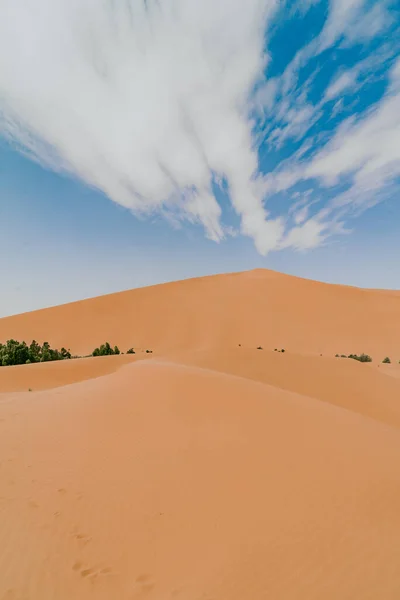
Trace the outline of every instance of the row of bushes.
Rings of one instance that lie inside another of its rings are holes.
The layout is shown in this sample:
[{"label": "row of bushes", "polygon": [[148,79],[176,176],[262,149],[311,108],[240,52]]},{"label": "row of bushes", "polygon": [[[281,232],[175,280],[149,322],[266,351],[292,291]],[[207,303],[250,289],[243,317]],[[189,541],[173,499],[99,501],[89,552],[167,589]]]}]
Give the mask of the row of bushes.
[{"label": "row of bushes", "polygon": [[[359,362],[368,363],[372,362],[372,357],[364,353],[360,354],[361,355],[353,354],[346,355],[344,354],[336,354],[335,357],[342,358],[348,358],[359,361]],[[387,364],[391,364],[391,360],[389,357],[385,357],[382,362],[382,363]],[[284,353],[286,349],[280,349],[275,348],[274,351]],[[263,346],[259,346],[258,345],[257,350],[263,350]],[[241,344],[238,345],[241,346]]]},{"label": "row of bushes", "polygon": [[[123,354],[116,345],[113,349],[107,341],[106,343],[97,348],[92,352],[91,356],[99,356],[116,355]],[[126,353],[129,354],[135,354],[135,352],[134,348],[129,348]],[[146,353],[152,353],[152,350],[146,350]]]},{"label": "row of bushes", "polygon": [[58,360],[71,359],[72,357],[70,351],[63,348],[60,350],[51,348],[48,342],[44,342],[42,346],[33,340],[29,346],[25,342],[21,342],[11,339],[4,344],[0,344],[0,366],[6,366],[17,365]]},{"label": "row of bushes", "polygon": [[[70,359],[75,358],[81,358],[78,356],[72,356],[70,351],[62,347],[61,350],[51,348],[48,342],[44,342],[42,346],[34,340],[28,346],[25,341],[21,342],[11,339],[4,344],[0,343],[0,366],[9,366],[26,364]],[[122,354],[117,346],[111,347],[107,341],[92,352],[90,356],[95,356],[117,355]],[[131,348],[127,350],[127,354],[135,354],[135,350]],[[146,350],[146,353],[152,353],[152,350]]]},{"label": "row of bushes", "polygon": [[[335,357],[342,358],[348,358],[359,361],[359,362],[368,363],[372,362],[372,357],[367,354],[363,353],[359,355],[355,354],[344,355],[346,354],[336,354]],[[389,357],[385,357],[382,362],[382,363],[387,364],[391,364],[391,360]],[[284,353],[286,349],[280,349],[275,348],[274,351]],[[263,348],[262,346],[258,346],[256,350],[262,350]],[[241,344],[238,345],[241,346]]]},{"label": "row of bushes", "polygon": [[[348,358],[356,360],[360,362],[372,362],[373,359],[369,355],[362,353],[361,355],[351,354],[347,356],[343,354],[341,355],[337,354],[334,356],[338,357],[343,358]],[[383,359],[382,363],[387,364],[391,364],[391,360],[388,356]]]}]

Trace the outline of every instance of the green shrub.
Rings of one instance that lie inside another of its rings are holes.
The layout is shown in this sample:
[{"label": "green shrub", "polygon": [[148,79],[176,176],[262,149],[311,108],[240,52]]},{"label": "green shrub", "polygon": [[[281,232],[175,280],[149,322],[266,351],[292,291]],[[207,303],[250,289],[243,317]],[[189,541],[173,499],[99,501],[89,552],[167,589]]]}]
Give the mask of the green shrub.
[{"label": "green shrub", "polygon": [[382,362],[385,364],[390,364],[391,362],[390,358],[388,356],[384,358]]},{"label": "green shrub", "polygon": [[[110,346],[109,342],[106,342],[92,352],[92,356],[103,356],[112,355],[116,354],[115,349],[114,349]],[[118,349],[117,347],[114,348]],[[118,352],[119,354],[119,349]]]},{"label": "green shrub", "polygon": [[71,359],[71,353],[64,348],[60,351],[56,349],[52,349],[47,341],[41,347],[34,339],[28,347],[25,341],[21,342],[11,339],[4,344],[0,344],[0,366],[7,366],[27,364],[57,360]]},{"label": "green shrub", "polygon": [[135,354],[135,350],[132,348],[131,348],[127,350],[127,354]]},{"label": "green shrub", "polygon": [[370,362],[372,362],[372,358],[368,355],[363,353],[361,355],[351,354],[347,355],[349,356],[347,357],[357,361],[365,363]]}]

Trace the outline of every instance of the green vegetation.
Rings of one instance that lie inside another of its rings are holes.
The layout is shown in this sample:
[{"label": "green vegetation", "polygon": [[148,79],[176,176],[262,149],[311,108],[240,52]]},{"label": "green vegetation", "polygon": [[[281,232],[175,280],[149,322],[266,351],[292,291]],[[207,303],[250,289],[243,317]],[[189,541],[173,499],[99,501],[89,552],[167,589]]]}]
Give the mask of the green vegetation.
[{"label": "green vegetation", "polygon": [[114,345],[114,349],[110,346],[109,342],[106,342],[106,343],[97,348],[92,352],[92,356],[100,356],[115,355],[119,355],[120,351],[118,347]]},{"label": "green vegetation", "polygon": [[351,354],[347,357],[356,360],[360,362],[366,363],[367,362],[372,362],[372,358],[368,355],[363,353],[361,355]]},{"label": "green vegetation", "polygon": [[[44,342],[42,346],[33,339],[29,347],[25,341],[21,342],[11,339],[4,344],[0,343],[0,366],[9,366],[61,360],[79,358],[83,357],[76,355],[71,355],[70,351],[62,347],[61,350],[51,348],[48,342]],[[97,348],[89,355],[94,357],[98,356],[119,355],[121,352],[117,345],[113,347],[107,342]],[[126,354],[135,354],[134,348],[129,348]],[[152,353],[152,350],[147,349],[145,353]]]},{"label": "green vegetation", "polygon": [[391,360],[388,356],[384,358],[382,362],[385,364],[391,364]]},{"label": "green vegetation", "polygon": [[0,366],[9,366],[59,360],[71,359],[71,355],[69,351],[64,348],[60,350],[51,348],[48,342],[44,342],[41,347],[34,339],[29,346],[25,342],[21,342],[11,339],[4,344],[0,344]]}]

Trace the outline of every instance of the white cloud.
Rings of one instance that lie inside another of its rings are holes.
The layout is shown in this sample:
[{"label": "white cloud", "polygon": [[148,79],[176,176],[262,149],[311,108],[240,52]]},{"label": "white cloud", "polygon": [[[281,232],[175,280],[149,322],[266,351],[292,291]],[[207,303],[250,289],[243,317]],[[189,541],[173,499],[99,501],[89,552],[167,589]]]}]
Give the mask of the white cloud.
[{"label": "white cloud", "polygon": [[399,60],[392,69],[391,81],[388,92],[384,99],[363,118],[338,131],[326,148],[316,156],[305,172],[306,177],[319,177],[334,182],[342,175],[354,173],[354,183],[358,186],[370,186],[373,181],[374,190],[385,181],[400,174],[400,95],[399,84],[400,76]]},{"label": "white cloud", "polygon": [[[338,210],[342,216],[348,211],[360,212],[382,200],[400,176],[400,58],[391,69],[389,87],[383,99],[357,120],[354,117],[343,122],[329,142],[308,161],[295,160],[283,170],[269,175],[265,179],[266,190],[270,194],[289,189],[301,180],[317,180],[326,187],[331,187],[341,182],[347,183],[348,189],[333,198],[329,203],[324,216],[325,220],[333,211]],[[318,219],[318,226],[314,223],[309,230],[305,229],[287,235],[286,242],[295,245],[293,241],[310,233],[310,240],[316,239],[322,221]]]},{"label": "white cloud", "polygon": [[322,244],[328,235],[327,226],[325,223],[321,222],[316,219],[311,218],[303,223],[304,219],[300,220],[298,225],[291,229],[281,244],[281,248],[285,248],[292,247],[298,250],[308,250],[316,247]]},{"label": "white cloud", "polygon": [[363,14],[357,14],[357,18],[354,19],[350,27],[346,28],[346,36],[342,46],[347,46],[355,41],[359,43],[372,38],[381,33],[391,25],[392,19],[387,9],[387,2],[383,1],[375,4]]},{"label": "white cloud", "polygon": [[325,101],[329,101],[341,95],[345,90],[349,90],[355,85],[357,78],[357,73],[356,69],[345,71],[338,76],[329,86],[326,90],[324,96]]},{"label": "white cloud", "polygon": [[[391,21],[384,1],[371,8],[367,0],[330,0],[326,24],[310,43],[298,52],[280,77],[265,79],[265,35],[280,0],[119,0],[37,0],[34,7],[31,0],[0,0],[0,131],[19,144],[21,150],[51,169],[69,172],[108,195],[114,201],[140,215],[158,212],[175,224],[186,220],[203,225],[209,238],[216,241],[233,232],[221,222],[221,208],[212,192],[212,182],[223,180],[241,224],[241,233],[252,238],[260,254],[286,247],[305,249],[320,245],[330,234],[344,231],[334,212],[348,205],[373,203],[372,195],[379,195],[399,172],[400,111],[399,107],[400,65],[393,67],[390,90],[381,103],[361,118],[348,120],[342,124],[322,150],[317,150],[325,132],[307,138],[288,160],[266,176],[260,174],[258,147],[265,135],[270,148],[280,149],[289,140],[301,140],[320,119],[327,101],[336,100],[331,114],[337,115],[342,108],[341,94],[362,85],[362,76],[373,67],[373,57],[334,77],[315,105],[307,99],[319,69],[317,65],[302,86],[298,85],[302,68],[331,46],[362,43],[386,29]],[[317,180],[321,185],[330,186],[347,177],[350,189],[332,201],[328,210],[310,217],[311,201],[303,194],[295,209],[279,218],[270,219],[264,201],[276,192],[285,191],[304,179]],[[266,126],[263,134],[253,134],[255,112]],[[319,0],[300,0],[295,4],[302,14]],[[296,227],[286,229],[291,214]]]},{"label": "white cloud", "polygon": [[330,12],[328,18],[318,41],[319,51],[320,52],[333,45],[338,39],[344,35],[351,34],[351,31],[367,0],[330,0]]},{"label": "white cloud", "polygon": [[267,112],[268,113],[271,111],[275,103],[278,90],[278,83],[275,78],[271,78],[264,83],[256,92],[253,99],[254,109],[261,113]]},{"label": "white cloud", "polygon": [[302,208],[296,212],[294,214],[293,218],[296,225],[300,225],[302,223],[307,219],[309,212],[309,206],[307,205]]},{"label": "white cloud", "polygon": [[343,109],[344,105],[343,98],[340,98],[340,99],[336,101],[330,113],[330,118],[332,119],[336,117]]},{"label": "white cloud", "polygon": [[268,222],[257,183],[258,159],[253,143],[248,108],[249,96],[265,65],[264,46],[265,29],[275,7],[275,0],[201,0],[153,1],[131,0],[109,3],[96,0],[38,0],[33,8],[31,0],[3,0],[0,4],[0,109],[3,131],[43,164],[73,173],[104,192],[113,200],[139,214],[157,210],[204,224],[209,238],[219,240],[225,235],[220,220],[221,210],[211,191],[213,173],[226,178],[233,206],[242,219],[242,231],[253,238],[261,253],[273,248],[280,233],[279,222]]},{"label": "white cloud", "polygon": [[[380,3],[377,8],[366,10],[367,0],[329,0],[329,13],[321,32],[307,45],[300,49],[286,68],[281,78],[282,95],[285,96],[294,90],[297,84],[300,70],[308,63],[311,58],[315,58],[324,51],[331,47],[340,40],[347,45],[358,44],[369,40],[387,28],[392,23],[384,1]],[[312,5],[312,0],[305,0],[304,6]]]}]

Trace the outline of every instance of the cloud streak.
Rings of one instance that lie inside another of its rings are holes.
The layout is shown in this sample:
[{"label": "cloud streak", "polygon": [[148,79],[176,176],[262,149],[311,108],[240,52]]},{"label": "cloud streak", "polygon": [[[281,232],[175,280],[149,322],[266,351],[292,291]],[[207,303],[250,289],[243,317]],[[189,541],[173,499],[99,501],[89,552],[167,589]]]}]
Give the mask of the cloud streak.
[{"label": "cloud streak", "polygon": [[[367,70],[368,63],[335,73],[316,104],[309,101],[308,94],[318,73],[317,67],[300,87],[300,72],[309,61],[336,44],[346,46],[368,40],[386,29],[392,23],[384,1],[372,7],[366,0],[330,0],[325,25],[310,43],[299,50],[282,75],[271,79],[265,76],[269,58],[265,48],[270,23],[285,2],[277,0],[61,0],[1,0],[0,5],[0,132],[31,158],[52,169],[73,174],[139,216],[160,213],[173,223],[187,221],[202,225],[210,239],[217,241],[232,233],[232,228],[222,222],[222,211],[214,192],[216,182],[222,181],[240,221],[240,232],[252,239],[261,255],[280,248],[306,249],[319,245],[331,234],[345,231],[340,220],[332,216],[334,202],[329,209],[311,216],[309,208],[316,202],[305,202],[300,211],[272,218],[267,205],[272,194],[287,190],[306,179],[320,181],[322,186],[332,185],[343,176],[354,176],[352,191],[360,197],[392,180],[397,171],[398,145],[396,139],[397,71],[393,70],[388,97],[365,116],[334,131],[328,144],[321,149],[312,137],[284,164],[264,175],[257,146],[265,139],[270,149],[278,150],[291,140],[299,142],[319,122],[329,104],[334,116],[343,109],[341,95],[359,87],[359,76]],[[318,4],[318,0],[301,0],[297,4],[301,14]],[[346,195],[338,195],[335,207],[346,206]],[[365,150],[370,135],[374,140],[374,150]],[[262,133],[255,133],[257,122],[265,127]]]},{"label": "cloud streak", "polygon": [[253,238],[259,250],[264,253],[274,246],[280,230],[278,223],[268,222],[257,185],[258,157],[253,145],[247,104],[250,93],[265,64],[263,49],[265,30],[275,8],[275,0],[201,0],[154,1],[130,0],[40,0],[34,8],[31,0],[3,0],[0,6],[0,102],[3,132],[19,143],[21,148],[45,165],[72,173],[101,190],[116,202],[138,214],[146,214],[159,210],[178,218],[202,223],[210,239],[219,240],[224,237],[224,228],[220,220],[221,210],[212,192],[213,176],[226,178],[233,206],[240,217],[242,233]]}]

